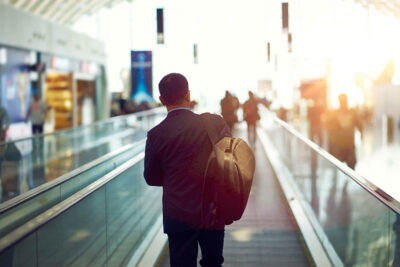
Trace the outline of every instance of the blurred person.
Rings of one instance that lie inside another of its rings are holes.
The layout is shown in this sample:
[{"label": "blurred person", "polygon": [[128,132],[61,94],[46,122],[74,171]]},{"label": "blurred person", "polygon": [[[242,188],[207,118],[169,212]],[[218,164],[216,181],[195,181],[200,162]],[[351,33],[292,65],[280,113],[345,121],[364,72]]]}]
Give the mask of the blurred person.
[{"label": "blurred person", "polygon": [[10,119],[7,111],[4,107],[0,106],[0,143],[5,141],[7,132],[10,125]]},{"label": "blurred person", "polygon": [[236,121],[235,123],[239,122],[238,121],[238,117],[237,112],[239,109],[241,104],[240,103],[238,97],[235,97],[237,96],[231,94],[233,102],[234,108],[234,113]]},{"label": "blurred person", "polygon": [[286,122],[287,122],[288,109],[284,108],[285,107],[281,107],[277,110],[277,114],[278,118]]},{"label": "blurred person", "polygon": [[396,214],[396,219],[393,224],[393,231],[395,236],[396,236],[395,240],[394,251],[394,257],[392,266],[400,266],[400,215],[398,214]]},{"label": "blurred person", "polygon": [[118,102],[114,100],[111,103],[110,116],[112,117],[120,115],[120,107]]},{"label": "blurred person", "polygon": [[243,105],[243,110],[244,120],[246,121],[247,125],[248,133],[248,137],[249,143],[253,145],[254,147],[256,140],[256,129],[257,121],[260,120],[260,116],[258,112],[258,101],[257,99],[251,91],[248,92],[249,98]]},{"label": "blurred person", "polygon": [[221,114],[223,118],[231,130],[232,132],[235,123],[239,121],[238,120],[236,112],[239,107],[239,102],[237,98],[232,96],[229,91],[225,91],[225,97],[220,101],[221,109]]},{"label": "blurred person", "polygon": [[38,89],[36,87],[33,91],[33,98],[30,102],[29,108],[27,114],[26,120],[30,119],[30,120],[32,124],[32,134],[42,134],[43,132],[43,128],[45,121],[47,113],[51,108],[51,107],[47,105],[46,101],[42,100]]},{"label": "blurred person", "polygon": [[198,102],[194,100],[193,99],[190,103],[190,109],[194,109],[198,104]]},{"label": "blurred person", "polygon": [[322,101],[317,100],[312,102],[312,104],[308,107],[307,114],[308,119],[309,123],[309,136],[310,140],[311,140],[322,146],[322,136],[323,136],[322,132],[323,128],[322,123],[322,115],[324,112],[324,108],[322,102]]},{"label": "blurred person", "polygon": [[[224,223],[216,218],[212,225],[208,225],[205,219],[212,216],[212,209],[204,212],[202,207],[211,207],[211,203],[202,203],[210,198],[211,190],[206,190],[204,173],[207,165],[208,158],[213,148],[200,115],[193,113],[190,109],[191,100],[188,82],[183,75],[176,73],[171,73],[162,78],[159,84],[160,98],[161,103],[167,108],[168,114],[164,120],[148,132],[146,144],[144,177],[149,186],[163,186],[163,219],[164,231],[168,236],[171,266],[196,266],[199,244],[202,253],[200,262],[201,266],[222,266],[223,261]],[[220,138],[231,136],[229,129],[224,120],[219,115],[211,115],[214,124]]]},{"label": "blurred person", "polygon": [[[18,192],[18,188],[17,184],[18,178],[14,176],[5,170],[3,173],[3,162],[7,162],[7,165],[13,164],[13,169],[17,168],[20,161],[22,157],[20,152],[14,142],[8,142],[10,143],[0,144],[0,200],[7,200],[11,197],[14,197]],[[0,106],[0,143],[5,142],[7,136],[7,132],[10,125],[10,119],[7,111],[4,107]]]},{"label": "blurred person", "polygon": [[329,145],[329,152],[338,159],[346,163],[350,168],[354,169],[356,164],[356,157],[354,136],[356,128],[363,134],[362,120],[361,117],[355,110],[348,107],[347,96],[344,94],[339,94],[339,101],[340,105],[339,109],[333,110],[326,114],[325,123],[325,127],[328,131]]},{"label": "blurred person", "polygon": [[[10,123],[10,119],[7,111],[4,107],[0,106],[0,143],[4,142],[6,139],[7,130],[8,130]],[[1,201],[3,192],[3,188],[2,183],[3,185],[4,179],[2,173],[2,167],[4,159],[5,159],[6,151],[7,146],[5,145],[0,144],[0,203]]]},{"label": "blurred person", "polygon": [[263,105],[268,109],[269,109],[270,105],[271,107],[272,101],[269,100],[265,97],[261,98],[258,98],[259,103]]},{"label": "blurred person", "polygon": [[151,108],[149,103],[147,102],[142,102],[139,104],[135,103],[135,102],[131,100],[128,102],[132,105],[131,106],[129,109],[129,113],[133,113],[147,110]]}]

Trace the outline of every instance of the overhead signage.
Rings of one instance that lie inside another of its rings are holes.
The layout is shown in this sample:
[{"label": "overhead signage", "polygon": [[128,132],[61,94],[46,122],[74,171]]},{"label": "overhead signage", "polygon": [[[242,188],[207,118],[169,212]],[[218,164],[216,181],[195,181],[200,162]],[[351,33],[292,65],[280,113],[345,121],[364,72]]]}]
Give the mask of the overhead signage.
[{"label": "overhead signage", "polygon": [[143,103],[149,103],[154,102],[152,91],[152,51],[131,51],[131,99],[138,104]]}]

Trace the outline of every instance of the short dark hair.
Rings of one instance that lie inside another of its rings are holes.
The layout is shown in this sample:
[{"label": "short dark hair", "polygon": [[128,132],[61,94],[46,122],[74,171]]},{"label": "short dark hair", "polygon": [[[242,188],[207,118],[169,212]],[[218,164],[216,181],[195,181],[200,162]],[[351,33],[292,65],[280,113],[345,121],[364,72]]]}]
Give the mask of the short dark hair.
[{"label": "short dark hair", "polygon": [[166,105],[176,105],[182,103],[186,94],[189,90],[188,82],[186,78],[182,74],[176,73],[170,73],[162,78],[159,84],[159,90],[160,94]]}]

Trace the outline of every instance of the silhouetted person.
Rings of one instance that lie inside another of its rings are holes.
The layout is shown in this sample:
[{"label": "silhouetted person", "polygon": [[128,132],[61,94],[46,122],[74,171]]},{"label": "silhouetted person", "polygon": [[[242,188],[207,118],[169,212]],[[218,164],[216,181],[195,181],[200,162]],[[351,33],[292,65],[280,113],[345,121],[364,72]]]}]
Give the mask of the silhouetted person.
[{"label": "silhouetted person", "polygon": [[34,96],[30,103],[29,109],[27,115],[27,120],[30,119],[32,126],[32,134],[42,134],[47,112],[50,108],[45,101],[42,100],[39,92],[38,89],[34,89],[33,94]]},{"label": "silhouetted person", "polygon": [[393,230],[395,237],[394,253],[394,257],[392,266],[400,266],[400,215],[396,214],[396,219],[394,223],[393,224]]},{"label": "silhouetted person", "polygon": [[346,162],[350,168],[354,169],[356,162],[355,144],[354,139],[355,129],[358,128],[362,134],[362,125],[361,118],[358,113],[354,110],[349,108],[347,102],[347,96],[344,94],[339,95],[340,108],[336,110],[330,111],[327,115],[325,125],[328,131],[329,141],[329,152],[334,156],[341,161]]},{"label": "silhouetted person", "polygon": [[[0,106],[0,143],[4,142],[6,138],[6,134],[10,124],[10,121],[9,116],[7,111],[4,107]],[[2,185],[4,178],[2,174],[2,168],[3,162],[5,159],[7,146],[5,145],[0,145],[0,203],[2,197],[3,191],[3,187]]]},{"label": "silhouetted person", "polygon": [[227,90],[225,96],[221,101],[220,103],[221,107],[221,114],[227,124],[232,131],[233,128],[235,123],[238,121],[236,112],[239,107],[239,102],[237,98],[232,96]]},{"label": "silhouetted person", "polygon": [[[348,189],[348,181],[347,179],[342,186],[338,181],[340,181],[337,175],[338,171],[336,168],[333,175],[333,182],[329,191],[328,200],[326,210],[328,210],[326,224],[324,227],[328,237],[333,245],[337,254],[342,260],[343,263],[347,263],[348,260],[346,256],[347,252],[350,248],[349,243],[349,234],[351,218],[351,212],[352,208],[351,203],[349,196]],[[345,266],[350,266],[352,265],[345,264]]]},{"label": "silhouetted person", "polygon": [[248,130],[248,139],[250,144],[254,145],[256,140],[256,126],[257,122],[260,118],[258,111],[258,102],[256,98],[253,93],[250,91],[247,93],[249,94],[249,98],[243,105],[244,120],[246,121]]},{"label": "silhouetted person", "polygon": [[[204,266],[222,266],[223,258],[224,222],[215,221],[211,226],[206,223],[206,218],[211,216],[211,211],[203,210],[202,207],[212,207],[205,200],[210,198],[210,192],[204,176],[208,158],[212,150],[211,142],[203,125],[201,116],[190,111],[191,99],[187,80],[182,74],[172,73],[165,76],[159,83],[160,101],[166,106],[168,113],[166,119],[149,131],[147,135],[144,176],[149,185],[163,187],[163,214],[164,232],[168,235],[171,266],[196,266],[199,244],[203,255],[200,264]],[[231,136],[229,129],[224,120],[219,115],[214,115],[212,120],[221,137]]]},{"label": "silhouetted person", "polygon": [[307,114],[309,122],[309,136],[310,140],[311,140],[322,146],[322,128],[323,130],[322,121],[322,115],[324,111],[324,107],[320,101],[315,102],[312,106],[308,107],[308,111]]},{"label": "silhouetted person", "polygon": [[310,151],[311,155],[310,156],[311,162],[310,160],[311,166],[311,206],[313,209],[315,214],[319,217],[320,211],[319,213],[320,207],[320,203],[318,192],[317,179],[318,181],[318,171],[317,173],[318,167],[318,154],[312,148]]},{"label": "silhouetted person", "polygon": [[194,100],[193,99],[190,103],[190,109],[194,109],[198,104],[198,102]]},{"label": "silhouetted person", "polygon": [[5,141],[6,137],[6,134],[10,124],[10,119],[7,111],[4,107],[0,106],[0,143]]},{"label": "silhouetted person", "polygon": [[287,122],[287,118],[288,110],[286,108],[282,107],[281,106],[277,112],[277,114],[278,118],[286,122]]}]

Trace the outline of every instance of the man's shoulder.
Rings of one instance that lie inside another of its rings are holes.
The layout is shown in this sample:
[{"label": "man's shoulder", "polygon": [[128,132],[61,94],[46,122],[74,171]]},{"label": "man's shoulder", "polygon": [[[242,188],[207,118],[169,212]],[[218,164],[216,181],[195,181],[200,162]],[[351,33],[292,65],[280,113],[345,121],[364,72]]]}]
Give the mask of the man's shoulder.
[{"label": "man's shoulder", "polygon": [[220,138],[228,136],[230,137],[231,135],[231,133],[225,121],[221,116],[217,114],[208,113],[204,113],[200,115],[205,118],[209,123],[206,124],[209,124],[217,132]]},{"label": "man's shoulder", "polygon": [[[187,122],[193,122],[193,119],[197,118],[199,115],[190,111],[191,112],[181,112],[177,111],[180,112],[172,115],[173,116],[169,116],[169,115],[157,125],[152,128],[152,129],[148,131],[148,135],[157,135],[158,133],[162,133],[166,131],[166,129],[168,129],[173,120],[177,119],[180,120]],[[189,119],[187,118],[188,116],[193,118],[191,119]]]},{"label": "man's shoulder", "polygon": [[157,135],[158,132],[162,131],[161,128],[163,128],[163,123],[165,120],[165,119],[157,125],[150,129],[147,134],[148,137],[152,136]]},{"label": "man's shoulder", "polygon": [[225,122],[223,118],[219,115],[214,113],[210,113],[206,112],[207,113],[203,113],[197,116],[199,116],[204,117],[209,120],[210,120],[215,123],[220,123],[220,124]]}]

